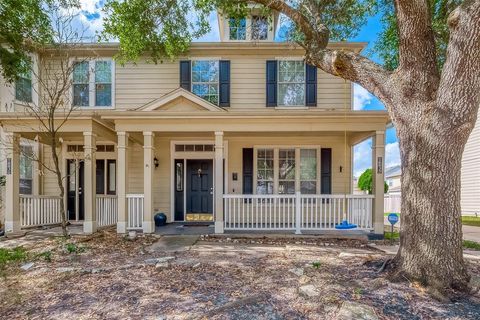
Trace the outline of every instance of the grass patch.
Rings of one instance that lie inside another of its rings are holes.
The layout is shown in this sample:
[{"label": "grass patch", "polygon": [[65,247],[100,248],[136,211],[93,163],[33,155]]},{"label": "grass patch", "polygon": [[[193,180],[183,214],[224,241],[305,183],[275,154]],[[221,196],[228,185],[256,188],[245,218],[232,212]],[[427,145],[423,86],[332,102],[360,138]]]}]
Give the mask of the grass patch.
[{"label": "grass patch", "polygon": [[26,250],[22,247],[17,247],[13,249],[10,249],[0,248],[0,268],[1,268],[5,267],[8,263],[13,262],[17,262],[26,260],[27,254]]},{"label": "grass patch", "polygon": [[479,226],[480,228],[480,217],[470,216],[463,216],[461,217],[462,221],[462,224],[464,225],[475,226]]},{"label": "grass patch", "polygon": [[468,240],[464,240],[463,243],[463,247],[466,249],[480,250],[480,243],[474,241]]},{"label": "grass patch", "polygon": [[400,213],[394,212],[388,212],[383,214],[385,215],[383,216],[387,217],[389,214],[394,213],[398,215],[400,218]]},{"label": "grass patch", "polygon": [[393,239],[394,240],[399,239],[400,237],[400,236],[399,232],[394,231],[393,234],[390,232],[384,232],[384,239],[389,240]]}]

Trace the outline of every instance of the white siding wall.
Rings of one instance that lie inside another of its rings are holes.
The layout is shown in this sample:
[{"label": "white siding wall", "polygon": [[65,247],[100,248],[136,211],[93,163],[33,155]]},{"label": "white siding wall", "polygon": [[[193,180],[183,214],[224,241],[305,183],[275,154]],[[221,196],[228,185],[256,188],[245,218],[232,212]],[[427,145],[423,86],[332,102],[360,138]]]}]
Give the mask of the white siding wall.
[{"label": "white siding wall", "polygon": [[480,213],[480,117],[475,126],[465,147],[462,162],[462,166],[461,181],[462,185],[461,192],[461,200],[462,214],[467,215],[471,215],[476,213]]}]

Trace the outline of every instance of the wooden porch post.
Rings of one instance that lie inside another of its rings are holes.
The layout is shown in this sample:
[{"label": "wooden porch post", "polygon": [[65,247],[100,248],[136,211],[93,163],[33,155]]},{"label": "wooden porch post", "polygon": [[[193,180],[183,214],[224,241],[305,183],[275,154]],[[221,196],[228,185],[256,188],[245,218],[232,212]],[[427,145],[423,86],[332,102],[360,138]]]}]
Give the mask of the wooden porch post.
[{"label": "wooden porch post", "polygon": [[143,132],[144,140],[144,204],[143,227],[143,233],[151,233],[155,232],[155,229],[153,217],[154,213],[153,202],[153,186],[154,164],[154,132]]},{"label": "wooden porch post", "polygon": [[20,231],[21,224],[19,196],[20,162],[20,136],[16,133],[4,133],[6,147],[5,145],[6,158],[4,172],[6,176],[5,219],[5,230],[7,233]]},{"label": "wooden porch post", "polygon": [[373,157],[372,162],[372,170],[374,174],[372,178],[373,189],[373,193],[375,196],[374,200],[373,211],[374,233],[382,236],[384,232],[384,184],[385,152],[385,131],[377,131],[373,137],[372,142],[373,151],[372,153]]},{"label": "wooden porch post", "polygon": [[127,211],[127,197],[126,199],[128,180],[128,141],[129,137],[128,133],[124,132],[118,132],[117,135],[118,140],[117,151],[117,176],[118,210],[117,233],[126,233],[128,212]]},{"label": "wooden porch post", "polygon": [[96,135],[92,132],[84,132],[84,191],[84,202],[85,218],[83,228],[84,226],[84,233],[89,234],[96,232],[97,228],[96,213]]},{"label": "wooden porch post", "polygon": [[215,233],[224,233],[224,219],[223,204],[224,182],[224,167],[223,163],[224,153],[223,136],[223,132],[215,132],[215,185],[214,189],[215,209]]}]

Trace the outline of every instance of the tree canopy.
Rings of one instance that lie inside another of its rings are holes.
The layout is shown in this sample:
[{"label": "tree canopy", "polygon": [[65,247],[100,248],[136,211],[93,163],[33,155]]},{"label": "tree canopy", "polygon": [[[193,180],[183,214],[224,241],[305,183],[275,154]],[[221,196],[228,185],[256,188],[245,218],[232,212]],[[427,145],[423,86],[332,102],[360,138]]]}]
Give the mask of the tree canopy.
[{"label": "tree canopy", "polygon": [[5,78],[10,81],[15,79],[19,73],[28,71],[28,63],[30,60],[28,53],[35,49],[36,45],[47,43],[52,40],[52,35],[50,21],[48,14],[43,10],[44,0],[2,0],[0,3],[0,42],[3,46],[0,46],[0,71]]},{"label": "tree canopy", "polygon": [[[369,193],[367,194],[372,194],[373,188],[373,186],[372,169],[370,168],[364,171],[359,178],[357,184],[359,189],[363,191],[367,191]],[[384,193],[388,192],[389,188],[388,184],[384,181]]]}]

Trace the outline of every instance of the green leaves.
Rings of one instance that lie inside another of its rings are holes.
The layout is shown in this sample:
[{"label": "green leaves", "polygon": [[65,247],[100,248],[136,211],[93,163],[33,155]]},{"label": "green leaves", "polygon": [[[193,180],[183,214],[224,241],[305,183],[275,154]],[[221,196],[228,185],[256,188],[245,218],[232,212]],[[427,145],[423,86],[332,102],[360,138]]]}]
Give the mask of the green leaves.
[{"label": "green leaves", "polygon": [[110,0],[106,5],[104,9],[107,14],[104,26],[103,39],[116,38],[120,43],[120,52],[116,58],[121,63],[137,60],[142,54],[147,53],[155,63],[161,62],[163,58],[173,58],[185,52],[188,48],[192,39],[200,36],[211,30],[208,21],[208,15],[211,8],[205,0],[203,5],[196,6],[188,0],[128,0],[121,2]]},{"label": "green leaves", "polygon": [[[384,62],[385,67],[389,70],[394,70],[398,65],[398,43],[397,22],[394,7],[392,2],[387,0],[381,0],[379,4],[379,8],[382,14],[382,20],[383,28],[375,45],[374,50]],[[449,39],[449,31],[447,23],[447,19],[451,12],[463,2],[463,0],[434,0],[429,2],[430,6],[432,24],[432,28],[434,32],[437,52],[436,51],[438,66],[440,70],[445,62],[447,44]]]},{"label": "green leaves", "polygon": [[[358,188],[363,191],[367,191],[369,193],[367,194],[372,194],[373,186],[373,173],[372,169],[369,168],[364,171],[361,175],[358,180]],[[387,193],[389,188],[387,183],[385,181],[384,183],[384,193]]]},{"label": "green leaves", "polygon": [[34,50],[37,45],[52,42],[52,32],[49,17],[42,8],[46,1],[38,0],[2,0],[0,3],[0,41],[3,45],[0,49],[0,63],[2,75],[9,81],[15,80],[18,74],[26,72],[25,68],[30,60],[27,53]]}]

